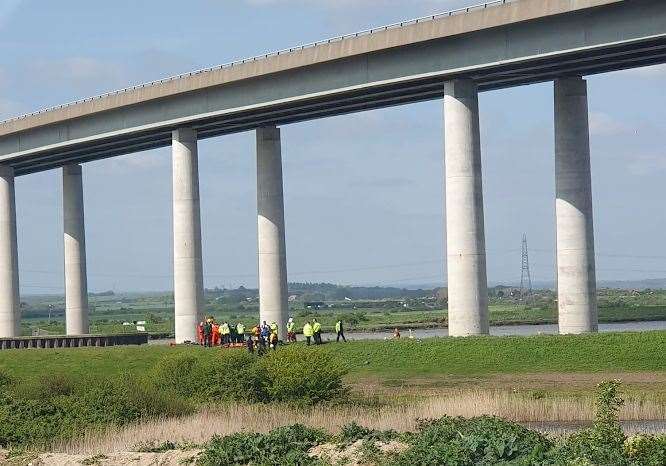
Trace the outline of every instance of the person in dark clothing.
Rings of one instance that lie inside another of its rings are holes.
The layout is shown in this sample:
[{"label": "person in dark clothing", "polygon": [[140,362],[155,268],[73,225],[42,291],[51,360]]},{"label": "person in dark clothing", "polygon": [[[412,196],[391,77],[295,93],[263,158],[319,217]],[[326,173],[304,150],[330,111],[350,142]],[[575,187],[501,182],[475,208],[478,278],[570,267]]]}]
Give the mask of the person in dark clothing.
[{"label": "person in dark clothing", "polygon": [[213,320],[209,319],[205,322],[203,332],[204,330],[204,346],[207,347],[212,347],[212,334],[213,326],[212,321]]},{"label": "person in dark clothing", "polygon": [[337,334],[336,342],[339,342],[341,337],[345,343],[346,341],[347,343],[346,337],[345,339],[343,324],[341,320],[338,320],[335,326]]},{"label": "person in dark clothing", "polygon": [[251,337],[247,339],[246,346],[249,353],[254,353],[255,349],[254,348],[254,342],[252,338],[253,337]]}]

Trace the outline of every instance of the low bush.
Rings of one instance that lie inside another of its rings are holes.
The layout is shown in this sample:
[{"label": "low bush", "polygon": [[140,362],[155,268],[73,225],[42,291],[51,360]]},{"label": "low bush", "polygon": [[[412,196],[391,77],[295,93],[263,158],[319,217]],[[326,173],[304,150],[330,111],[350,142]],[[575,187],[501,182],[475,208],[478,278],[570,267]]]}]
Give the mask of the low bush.
[{"label": "low bush", "polygon": [[583,430],[571,435],[562,441],[551,453],[550,458],[556,463],[567,464],[570,460],[584,463],[621,466],[630,464],[630,460],[625,453],[625,442],[626,438],[620,425],[618,417],[618,412],[624,401],[619,395],[620,382],[616,380],[599,383],[598,387],[594,428]]},{"label": "low bush", "polygon": [[254,369],[254,386],[251,393],[255,401],[266,402],[293,402],[307,404],[314,404],[319,402],[332,400],[343,396],[348,392],[342,381],[348,370],[339,361],[339,359],[328,353],[299,346],[288,346],[277,351],[271,352],[259,360]]},{"label": "low bush", "polygon": [[187,355],[167,356],[158,362],[152,372],[150,378],[153,384],[175,393],[182,397],[198,401],[243,400],[248,398],[247,383],[253,373],[252,368],[256,361],[256,357],[243,351],[217,351],[214,353],[195,356]]},{"label": "low bush", "polygon": [[197,461],[199,466],[231,466],[252,464],[257,466],[302,465],[311,465],[324,464],[308,456],[308,451],[313,447],[327,441],[329,437],[325,432],[300,425],[294,425],[276,429],[267,434],[241,433],[224,437],[215,437],[209,442]]},{"label": "low bush", "polygon": [[519,425],[496,417],[484,416],[472,419],[444,417],[438,420],[422,422],[417,432],[409,438],[410,448],[393,460],[391,464],[398,465],[475,465],[482,464],[491,465],[510,462],[514,464],[532,464],[543,462],[552,444],[546,437]]},{"label": "low bush", "polygon": [[14,392],[23,399],[44,400],[49,400],[57,397],[70,395],[76,391],[78,385],[89,383],[81,380],[70,374],[54,373],[52,374],[38,374],[34,377],[24,380],[19,384],[14,384]]},{"label": "low bush", "polygon": [[88,430],[124,425],[146,418],[181,416],[192,412],[198,403],[224,401],[298,402],[309,404],[330,400],[345,393],[342,381],[345,371],[329,354],[296,346],[285,348],[260,358],[243,351],[216,351],[169,355],[158,362],[153,369],[143,376],[128,373],[109,378],[84,377],[71,374],[39,375],[19,381],[13,379],[6,373],[0,371],[0,446],[42,445],[79,435]]},{"label": "low bush", "polygon": [[56,440],[68,438],[81,434],[88,429],[103,429],[107,427],[123,425],[145,418],[161,416],[176,416],[192,412],[193,406],[184,400],[159,390],[153,385],[130,376],[121,376],[116,378],[78,385],[70,392],[68,387],[65,394],[52,393],[40,400],[35,398],[31,392],[24,397],[14,391],[3,398],[0,404],[0,445],[6,446],[25,445],[41,446]]},{"label": "low bush", "polygon": [[400,437],[400,434],[392,430],[384,431],[380,431],[371,429],[361,426],[354,422],[343,426],[340,433],[337,438],[341,444],[350,444],[360,440],[368,441],[372,442],[377,441],[388,441],[396,439]]},{"label": "low bush", "polygon": [[666,465],[666,436],[637,435],[626,440],[624,446],[623,452],[632,465],[661,466]]}]

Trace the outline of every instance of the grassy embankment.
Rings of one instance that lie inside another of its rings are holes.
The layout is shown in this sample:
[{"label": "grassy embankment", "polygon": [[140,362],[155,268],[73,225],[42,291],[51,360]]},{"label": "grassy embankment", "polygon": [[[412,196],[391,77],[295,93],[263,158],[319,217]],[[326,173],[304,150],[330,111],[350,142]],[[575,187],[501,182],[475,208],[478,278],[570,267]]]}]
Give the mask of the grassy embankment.
[{"label": "grassy embankment", "polygon": [[[477,337],[462,339],[442,339],[351,342],[347,344],[328,344],[311,350],[331,353],[348,365],[352,381],[367,378],[395,379],[426,378],[437,376],[484,377],[495,374],[583,373],[666,372],[666,331],[637,333],[610,333],[575,336],[546,335],[527,337]],[[94,376],[107,376],[127,372],[140,374],[146,371],[167,354],[189,354],[207,357],[217,351],[232,350],[208,350],[196,347],[143,346],[139,347],[92,348],[33,351],[0,351],[0,367],[17,377],[32,377],[38,374],[55,373]]]},{"label": "grassy embankment", "polygon": [[[61,422],[69,422],[61,440],[75,438],[89,427],[112,426],[127,427],[123,442],[176,435],[172,429],[163,430],[173,421],[149,421],[162,416],[193,415],[187,421],[198,426],[207,415],[197,409],[213,406],[223,410],[228,395],[242,403],[251,419],[253,410],[259,409],[262,421],[272,415],[277,423],[292,422],[295,417],[285,415],[291,408],[280,403],[302,393],[293,391],[293,384],[313,383],[306,390],[318,390],[319,371],[333,371],[336,364],[342,363],[350,370],[346,380],[360,391],[369,385],[373,394],[376,384],[388,388],[381,399],[358,397],[346,399],[323,417],[331,418],[331,429],[354,419],[363,419],[374,426],[389,419],[408,430],[418,417],[448,414],[498,414],[520,420],[584,420],[590,418],[588,395],[596,385],[587,378],[591,373],[599,380],[620,376],[648,376],[652,383],[647,385],[626,386],[632,399],[621,415],[626,419],[655,419],[664,417],[666,359],[662,356],[666,343],[666,331],[576,336],[496,337],[362,342],[306,348],[302,344],[282,350],[260,359],[245,357],[242,350],[205,349],[196,347],[144,347],[88,348],[61,350],[12,350],[0,352],[0,375],[5,373],[9,396],[4,414],[10,425],[6,435],[35,440],[58,440]],[[404,391],[404,386],[416,380],[452,380],[459,385],[442,396],[422,397],[433,394],[431,390]],[[272,380],[274,404],[254,405],[251,394],[267,380]],[[547,380],[551,377],[547,391],[511,390],[517,380]],[[580,377],[585,381],[583,397],[569,397],[572,383]],[[183,433],[183,440],[201,439],[212,432],[202,429]],[[320,416],[313,412],[304,418],[320,423]],[[221,429],[233,429],[233,423],[214,423]],[[138,420],[150,422],[142,435],[145,426],[131,427]],[[12,430],[14,425],[28,430],[19,436]],[[63,413],[78,413],[74,418],[62,418]],[[99,445],[109,440],[97,438],[93,443]],[[29,409],[27,417],[16,410]],[[481,385],[482,380],[490,381],[490,387]],[[276,372],[266,379],[266,370]]]}]

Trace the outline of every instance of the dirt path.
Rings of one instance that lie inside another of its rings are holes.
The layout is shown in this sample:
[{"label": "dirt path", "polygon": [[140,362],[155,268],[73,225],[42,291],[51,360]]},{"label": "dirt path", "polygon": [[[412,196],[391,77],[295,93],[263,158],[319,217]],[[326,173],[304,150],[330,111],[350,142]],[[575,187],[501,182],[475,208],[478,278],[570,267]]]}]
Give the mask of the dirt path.
[{"label": "dirt path", "polygon": [[141,466],[179,466],[185,464],[200,452],[196,450],[176,450],[158,453],[141,453],[129,452],[111,453],[103,455],[78,455],[59,453],[45,453],[38,456],[8,459],[0,450],[0,464],[5,464],[13,466],[81,466],[120,466],[124,465]]}]

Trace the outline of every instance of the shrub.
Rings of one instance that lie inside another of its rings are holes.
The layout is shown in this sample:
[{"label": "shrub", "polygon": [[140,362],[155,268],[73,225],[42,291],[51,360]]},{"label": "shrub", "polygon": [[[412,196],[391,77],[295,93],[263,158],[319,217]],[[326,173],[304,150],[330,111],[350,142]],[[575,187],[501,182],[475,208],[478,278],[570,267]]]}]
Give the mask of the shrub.
[{"label": "shrub", "polygon": [[313,404],[338,398],[346,394],[347,390],[343,383],[343,378],[348,371],[335,357],[325,352],[299,346],[288,346],[267,355],[259,360],[255,368],[254,378],[255,384],[251,392],[256,401],[267,402],[296,402],[306,404]]},{"label": "shrub", "polygon": [[550,456],[553,461],[557,463],[567,464],[572,461],[595,464],[620,466],[630,464],[624,451],[626,438],[619,423],[618,414],[620,408],[624,402],[618,393],[620,382],[616,380],[603,382],[598,385],[595,422],[593,428],[583,430],[569,436],[559,445],[553,451]]},{"label": "shrub", "polygon": [[624,446],[624,453],[632,464],[651,466],[660,466],[666,464],[666,436],[637,435],[626,440]]},{"label": "shrub", "polygon": [[79,381],[70,375],[57,373],[51,374],[40,374],[36,377],[21,381],[20,386],[15,386],[15,391],[21,390],[17,394],[23,399],[31,399],[38,400],[51,399],[60,396],[64,396],[71,395],[76,389]]},{"label": "shrub", "polygon": [[514,464],[530,464],[542,462],[552,444],[547,438],[517,424],[494,417],[483,416],[469,419],[445,417],[434,421],[421,422],[417,433],[411,436],[411,447],[393,461],[395,465],[439,465],[444,464],[459,465],[494,464],[510,462]]},{"label": "shrub", "polygon": [[192,411],[192,407],[181,399],[165,392],[161,392],[148,383],[126,376],[122,376],[113,379],[92,381],[88,384],[78,385],[75,391],[67,394],[53,395],[42,400],[11,394],[5,397],[5,401],[0,407],[0,445],[44,445],[57,439],[69,438],[81,434],[88,429],[100,429],[115,425],[122,425],[149,417],[182,415]]},{"label": "shrub", "polygon": [[197,461],[199,466],[230,466],[251,464],[256,465],[310,465],[321,464],[320,462],[308,456],[308,451],[313,447],[326,441],[328,437],[325,432],[300,425],[294,425],[276,429],[267,434],[241,433],[224,437],[215,437],[209,442]]},{"label": "shrub", "polygon": [[5,370],[0,368],[0,390],[4,389],[12,383],[12,379],[10,375]]},{"label": "shrub", "polygon": [[400,435],[396,432],[392,430],[386,431],[379,431],[367,428],[359,425],[355,422],[343,426],[338,437],[342,444],[351,444],[359,440],[370,441],[387,441],[399,438]]},{"label": "shrub", "polygon": [[168,356],[159,361],[153,370],[150,378],[153,384],[162,388],[173,392],[182,397],[199,401],[228,400],[242,400],[248,397],[246,386],[252,373],[252,367],[257,358],[243,351],[216,351],[213,357],[207,354],[208,357],[187,355]]}]

